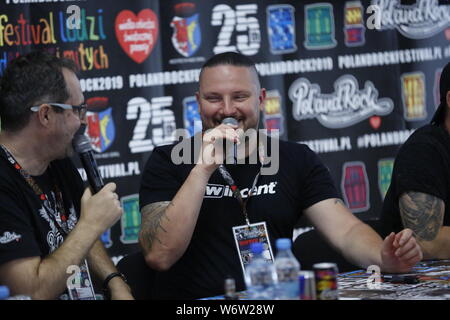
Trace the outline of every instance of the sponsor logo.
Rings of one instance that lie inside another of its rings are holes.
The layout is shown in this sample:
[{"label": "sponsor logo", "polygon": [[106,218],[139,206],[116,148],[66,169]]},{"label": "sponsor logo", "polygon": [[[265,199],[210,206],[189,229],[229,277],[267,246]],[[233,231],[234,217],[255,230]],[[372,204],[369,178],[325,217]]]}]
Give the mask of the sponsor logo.
[{"label": "sponsor logo", "polygon": [[383,201],[385,197],[391,182],[392,172],[394,164],[394,160],[393,158],[390,158],[386,159],[382,159],[378,161],[378,184],[381,196]]},{"label": "sponsor logo", "polygon": [[282,135],[284,132],[284,119],[282,105],[281,100],[281,96],[277,90],[271,90],[267,92],[264,108],[263,111],[263,115],[265,127],[270,135],[271,134]]},{"label": "sponsor logo", "polygon": [[296,41],[294,7],[290,5],[273,5],[267,7],[267,29],[271,52],[274,54],[282,54],[294,52],[297,50]]},{"label": "sponsor logo", "polygon": [[142,63],[151,53],[156,43],[158,36],[158,19],[155,13],[149,9],[142,9],[137,16],[131,10],[122,10],[117,16],[115,22],[115,29],[116,37],[121,47],[130,58],[137,63]]},{"label": "sponsor logo", "polygon": [[6,231],[2,234],[4,235],[0,237],[0,244],[6,244],[14,241],[18,242],[22,237],[22,236],[15,233],[16,232],[10,232]]},{"label": "sponsor logo", "polygon": [[202,124],[197,101],[194,95],[183,99],[183,121],[185,129],[188,130],[189,136],[193,136],[197,133],[202,131]]},{"label": "sponsor logo", "polygon": [[427,115],[426,109],[425,92],[425,75],[421,72],[413,72],[411,73],[406,73],[401,76],[402,94],[402,98],[404,110],[404,118],[408,121],[418,121],[426,119]]},{"label": "sponsor logo", "polygon": [[411,5],[402,5],[399,0],[373,0],[371,4],[380,7],[381,16],[380,20],[381,24],[380,30],[389,30],[396,29],[407,38],[418,39],[428,38],[446,29],[450,24],[450,5],[439,5],[438,0],[417,0],[415,4]]},{"label": "sponsor logo", "polygon": [[292,113],[294,118],[298,121],[316,118],[325,127],[334,129],[348,127],[357,123],[374,115],[384,116],[390,114],[393,110],[394,106],[392,100],[388,98],[378,98],[378,91],[371,81],[366,81],[364,89],[360,89],[356,78],[351,75],[344,75],[337,79],[334,84],[335,92],[330,94],[322,94],[319,85],[310,83],[306,78],[301,78],[296,80],[289,89],[289,97],[293,103]]},{"label": "sponsor logo", "polygon": [[107,150],[112,144],[115,138],[115,126],[112,115],[112,107],[108,108],[108,98],[104,97],[95,97],[87,100],[88,110],[86,117],[87,121],[87,131],[86,133],[90,140],[92,146],[95,151],[101,153]]},{"label": "sponsor logo", "polygon": [[305,38],[304,46],[308,49],[326,49],[335,47],[337,43],[335,39],[335,31],[333,11],[333,6],[328,3],[318,3],[318,4],[305,5]]},{"label": "sponsor logo", "polygon": [[141,221],[141,216],[139,208],[139,194],[135,194],[127,196],[121,198],[121,203],[123,210],[123,214],[121,218],[121,235],[120,239],[122,243],[127,244],[137,243],[140,229]]},{"label": "sponsor logo", "polygon": [[361,46],[365,44],[365,28],[363,18],[363,8],[360,1],[349,1],[345,3],[344,14],[344,28],[345,42],[346,46],[350,47]]},{"label": "sponsor logo", "polygon": [[201,33],[199,21],[199,14],[192,14],[192,12],[195,8],[195,4],[191,3],[180,3],[175,6],[176,16],[174,16],[170,24],[173,29],[172,43],[177,52],[186,57],[190,57],[199,49],[201,42]]},{"label": "sponsor logo", "polygon": [[110,248],[113,244],[111,237],[111,229],[107,229],[101,236],[101,240],[106,248]]},{"label": "sponsor logo", "polygon": [[341,186],[342,192],[344,196],[345,201],[349,209],[354,213],[362,212],[366,211],[370,208],[369,195],[369,183],[365,166],[363,162],[356,161],[358,162],[348,162],[344,163],[343,168],[343,172]]},{"label": "sponsor logo", "polygon": [[[216,198],[229,197],[233,197],[233,192],[230,186],[226,185],[216,184],[207,184],[204,198]],[[258,196],[264,194],[276,194],[275,188],[278,182],[271,182],[268,184],[261,185],[259,186],[255,186],[252,192],[252,196]],[[241,194],[242,198],[247,198],[250,190],[250,188],[246,188],[241,190]]]}]

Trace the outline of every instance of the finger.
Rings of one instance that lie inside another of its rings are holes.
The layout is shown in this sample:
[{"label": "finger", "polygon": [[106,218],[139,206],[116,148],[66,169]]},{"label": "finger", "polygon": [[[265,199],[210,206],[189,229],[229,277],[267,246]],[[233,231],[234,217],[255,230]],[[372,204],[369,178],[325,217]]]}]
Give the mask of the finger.
[{"label": "finger", "polygon": [[383,245],[387,250],[392,251],[394,249],[393,242],[395,234],[392,231],[384,240]]},{"label": "finger", "polygon": [[108,191],[113,192],[115,191],[117,187],[115,183],[113,182],[111,182],[107,184],[103,187],[102,191],[103,190],[107,190]]},{"label": "finger", "polygon": [[398,258],[404,261],[407,261],[416,259],[420,260],[421,258],[421,251],[419,247],[417,246],[414,247],[414,248],[409,251],[405,253],[400,257]]},{"label": "finger", "polygon": [[402,246],[401,246],[395,251],[395,255],[400,258],[401,257],[405,254],[412,250],[416,248],[416,243],[413,239],[409,239],[411,240],[409,241]]},{"label": "finger", "polygon": [[398,242],[400,246],[401,246],[409,240],[412,236],[412,230],[410,229],[403,229],[398,235]]},{"label": "finger", "polygon": [[82,200],[86,200],[92,197],[92,193],[89,187],[87,188],[86,188],[82,196]]}]

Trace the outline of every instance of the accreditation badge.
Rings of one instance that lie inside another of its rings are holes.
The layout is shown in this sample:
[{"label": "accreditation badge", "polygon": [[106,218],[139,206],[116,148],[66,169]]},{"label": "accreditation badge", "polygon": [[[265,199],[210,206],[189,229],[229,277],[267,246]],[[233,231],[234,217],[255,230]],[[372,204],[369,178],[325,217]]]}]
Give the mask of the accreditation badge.
[{"label": "accreditation badge", "polygon": [[264,222],[257,223],[233,227],[232,230],[241,264],[242,269],[244,274],[246,273],[246,269],[249,264],[252,260],[252,254],[250,248],[251,244],[259,242],[263,244],[263,256],[266,261],[273,263],[274,259],[273,253],[269,239],[266,223]]},{"label": "accreditation badge", "polygon": [[68,273],[73,273],[67,280],[67,290],[69,294],[70,300],[95,300],[95,294],[92,283],[87,262],[85,259],[80,266],[74,265],[69,267],[67,270]]}]

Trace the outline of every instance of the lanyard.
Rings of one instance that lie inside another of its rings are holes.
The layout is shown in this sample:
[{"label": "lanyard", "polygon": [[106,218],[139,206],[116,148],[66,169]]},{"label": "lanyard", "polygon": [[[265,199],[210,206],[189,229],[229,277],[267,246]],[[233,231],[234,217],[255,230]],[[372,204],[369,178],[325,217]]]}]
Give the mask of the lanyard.
[{"label": "lanyard", "polygon": [[256,185],[258,180],[261,173],[261,169],[263,168],[265,159],[264,146],[259,142],[258,152],[259,150],[259,157],[261,166],[258,172],[255,177],[251,188],[249,191],[247,199],[244,200],[241,195],[241,191],[237,186],[234,180],[223,164],[220,165],[218,169],[221,174],[223,178],[229,185],[232,191],[234,199],[237,199],[241,207],[246,222],[249,227],[250,223],[248,216],[247,208],[247,204],[250,198],[253,194],[253,191]]},{"label": "lanyard", "polygon": [[64,207],[62,197],[62,193],[57,185],[53,176],[49,170],[49,175],[51,176],[55,191],[54,189],[55,196],[53,200],[54,208],[51,208],[50,204],[52,203],[45,193],[44,193],[40,187],[28,172],[24,169],[20,165],[6,147],[2,145],[0,145],[6,155],[7,159],[11,164],[20,174],[32,189],[41,202],[45,210],[49,213],[49,217],[53,218],[54,221],[61,234],[66,234],[66,235],[70,232],[69,228],[67,224],[67,218]]}]

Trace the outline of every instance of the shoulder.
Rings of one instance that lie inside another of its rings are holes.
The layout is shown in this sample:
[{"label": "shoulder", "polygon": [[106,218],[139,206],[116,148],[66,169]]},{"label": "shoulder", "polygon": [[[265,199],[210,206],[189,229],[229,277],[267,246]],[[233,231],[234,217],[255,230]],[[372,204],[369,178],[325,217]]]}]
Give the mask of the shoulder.
[{"label": "shoulder", "polygon": [[305,163],[309,163],[319,161],[319,159],[315,152],[310,149],[306,144],[298,143],[290,141],[286,141],[280,140],[280,157],[284,157],[288,160],[295,160],[295,162]]},{"label": "shoulder", "polygon": [[445,145],[449,144],[445,140],[450,141],[447,132],[443,128],[432,125],[427,125],[416,130],[407,140],[400,149],[398,154],[398,158],[405,156],[409,156],[410,154],[414,154],[414,158],[427,157],[431,156],[433,154],[441,154],[444,149],[449,148]]}]

